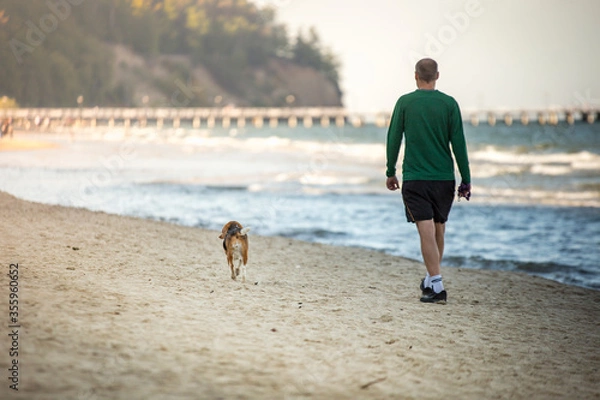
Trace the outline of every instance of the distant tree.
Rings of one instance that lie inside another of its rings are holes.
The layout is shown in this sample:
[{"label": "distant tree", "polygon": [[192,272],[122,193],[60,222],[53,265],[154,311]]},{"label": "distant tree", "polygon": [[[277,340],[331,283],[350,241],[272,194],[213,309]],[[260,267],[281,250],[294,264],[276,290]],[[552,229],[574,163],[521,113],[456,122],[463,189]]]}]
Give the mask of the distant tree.
[{"label": "distant tree", "polygon": [[[306,36],[300,32],[292,44],[285,26],[277,23],[274,8],[260,7],[248,0],[99,0],[80,2],[76,6],[70,3],[69,18],[55,18],[57,25],[32,41],[31,29],[36,29],[35,37],[40,31],[40,20],[51,21],[52,10],[47,1],[0,0],[0,43],[8,44],[0,47],[0,94],[16,99],[22,106],[44,106],[57,105],[72,106],[77,96],[83,95],[87,104],[131,104],[135,90],[129,83],[115,87],[112,81],[114,66],[112,52],[107,49],[107,44],[121,44],[150,59],[159,54],[177,54],[190,56],[193,63],[202,63],[223,88],[261,105],[265,95],[256,92],[272,93],[275,83],[264,79],[259,83],[253,83],[255,70],[267,67],[273,58],[282,58],[317,69],[337,86],[339,63],[334,55],[322,46],[319,36],[313,27]],[[170,71],[172,77],[182,75]],[[20,46],[15,51],[15,42]]]},{"label": "distant tree", "polygon": [[302,65],[309,66],[323,73],[338,89],[340,63],[336,56],[329,50],[323,47],[319,36],[315,28],[311,27],[306,37],[300,30],[292,47],[292,60],[298,64]]},{"label": "distant tree", "polygon": [[292,49],[292,56],[294,61],[299,64],[313,67],[319,69],[321,69],[323,62],[323,57],[321,53],[321,46],[320,39],[314,27],[311,27],[306,38],[301,30],[299,31]]}]

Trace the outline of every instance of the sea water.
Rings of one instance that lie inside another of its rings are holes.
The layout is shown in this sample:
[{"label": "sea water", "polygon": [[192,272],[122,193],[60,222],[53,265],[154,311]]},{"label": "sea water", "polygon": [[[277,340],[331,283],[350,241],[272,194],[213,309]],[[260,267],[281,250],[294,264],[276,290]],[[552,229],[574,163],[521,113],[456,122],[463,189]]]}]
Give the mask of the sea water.
[{"label": "sea water", "polygon": [[[415,225],[406,222],[400,193],[385,189],[385,128],[368,125],[363,127],[261,128],[143,128],[127,127],[68,128],[49,134],[37,134],[34,138],[50,140],[60,145],[56,149],[0,153],[0,189],[25,199],[51,204],[59,204],[165,221],[178,224],[219,230],[228,220],[238,220],[256,235],[283,236],[307,241],[372,249],[419,260],[421,256]],[[600,124],[579,124],[465,126],[473,180],[473,198],[454,203],[447,226],[444,266],[518,271],[588,288],[600,289]]]}]

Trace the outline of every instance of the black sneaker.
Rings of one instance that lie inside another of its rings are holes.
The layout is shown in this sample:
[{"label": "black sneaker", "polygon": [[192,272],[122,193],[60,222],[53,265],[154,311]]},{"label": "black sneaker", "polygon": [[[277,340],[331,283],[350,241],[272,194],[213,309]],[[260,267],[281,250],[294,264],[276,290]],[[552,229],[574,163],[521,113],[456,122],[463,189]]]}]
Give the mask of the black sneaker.
[{"label": "black sneaker", "polygon": [[430,287],[424,287],[424,282],[425,278],[423,278],[420,284],[420,289],[422,292],[422,294],[423,296],[431,294],[433,291],[434,290]]},{"label": "black sneaker", "polygon": [[436,293],[431,289],[430,293],[426,294],[423,295],[420,299],[421,302],[430,303],[436,303],[445,304],[447,299],[447,292],[444,290],[439,293]]}]

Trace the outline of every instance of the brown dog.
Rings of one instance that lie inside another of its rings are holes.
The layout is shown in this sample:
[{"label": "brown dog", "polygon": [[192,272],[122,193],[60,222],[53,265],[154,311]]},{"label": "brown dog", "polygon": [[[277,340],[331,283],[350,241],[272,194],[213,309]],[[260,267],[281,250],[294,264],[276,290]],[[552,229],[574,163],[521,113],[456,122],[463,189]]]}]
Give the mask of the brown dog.
[{"label": "brown dog", "polygon": [[227,261],[231,271],[231,277],[234,281],[240,274],[240,268],[241,270],[242,282],[245,282],[246,278],[246,266],[248,258],[248,242],[247,233],[251,228],[243,228],[239,222],[235,221],[230,221],[222,227],[222,232],[219,238],[223,240],[223,247],[227,257]]}]

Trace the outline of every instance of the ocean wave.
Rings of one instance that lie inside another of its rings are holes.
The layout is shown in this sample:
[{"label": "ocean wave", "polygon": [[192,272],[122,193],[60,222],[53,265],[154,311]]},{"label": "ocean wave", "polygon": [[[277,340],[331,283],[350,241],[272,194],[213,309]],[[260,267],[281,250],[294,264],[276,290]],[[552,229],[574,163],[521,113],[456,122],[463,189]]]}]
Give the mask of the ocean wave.
[{"label": "ocean wave", "polygon": [[470,161],[492,163],[504,165],[531,165],[558,164],[569,165],[576,169],[600,169],[600,155],[584,150],[576,152],[532,153],[520,153],[513,151],[503,150],[491,145],[479,150],[473,151],[469,154]]},{"label": "ocean wave", "polygon": [[325,239],[336,239],[349,236],[347,232],[343,231],[339,231],[319,228],[312,228],[308,227],[306,228],[297,228],[286,230],[282,230],[278,232],[279,236],[301,240],[310,241],[317,241]]},{"label": "ocean wave", "polygon": [[444,264],[451,267],[459,267],[473,269],[495,270],[520,272],[570,284],[587,287],[600,290],[600,278],[596,270],[583,267],[559,263],[554,261],[540,262],[499,259],[492,259],[481,256],[461,257],[445,257]]},{"label": "ocean wave", "polygon": [[550,190],[552,189],[544,190],[526,188],[493,187],[477,186],[474,189],[474,196],[472,199],[474,203],[520,204],[528,205],[538,204],[571,207],[600,207],[600,190],[580,190],[576,191]]}]

